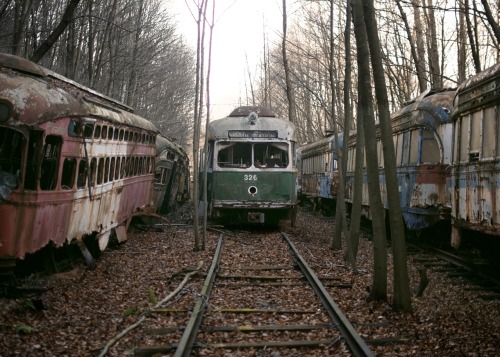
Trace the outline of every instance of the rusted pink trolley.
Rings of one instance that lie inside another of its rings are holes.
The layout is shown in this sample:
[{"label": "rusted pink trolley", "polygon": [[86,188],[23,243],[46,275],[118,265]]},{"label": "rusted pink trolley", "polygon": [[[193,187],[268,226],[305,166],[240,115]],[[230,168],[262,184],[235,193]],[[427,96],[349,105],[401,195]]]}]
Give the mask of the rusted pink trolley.
[{"label": "rusted pink trolley", "polygon": [[89,263],[93,262],[87,246],[95,243],[102,250],[106,247],[111,234],[115,233],[119,241],[126,240],[126,226],[133,215],[154,208],[151,195],[154,176],[155,143],[157,130],[152,123],[132,113],[131,108],[24,59],[10,55],[0,54],[0,263],[3,268],[12,268],[16,260],[49,246],[59,247],[69,243],[77,243]]}]

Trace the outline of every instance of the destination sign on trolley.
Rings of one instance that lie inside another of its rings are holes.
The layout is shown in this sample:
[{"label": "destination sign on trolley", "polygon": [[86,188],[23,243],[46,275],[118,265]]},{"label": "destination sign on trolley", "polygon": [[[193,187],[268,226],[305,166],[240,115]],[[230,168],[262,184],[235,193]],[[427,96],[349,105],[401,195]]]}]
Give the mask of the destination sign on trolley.
[{"label": "destination sign on trolley", "polygon": [[228,133],[229,138],[247,138],[251,139],[258,138],[278,138],[278,132],[274,130],[229,130]]}]

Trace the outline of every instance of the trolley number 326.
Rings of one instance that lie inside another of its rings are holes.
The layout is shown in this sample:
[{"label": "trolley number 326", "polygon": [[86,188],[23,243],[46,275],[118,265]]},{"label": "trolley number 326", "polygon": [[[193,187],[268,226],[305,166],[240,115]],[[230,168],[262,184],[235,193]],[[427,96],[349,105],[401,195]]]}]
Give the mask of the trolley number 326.
[{"label": "trolley number 326", "polygon": [[257,181],[257,175],[255,174],[245,174],[244,177],[244,181]]}]

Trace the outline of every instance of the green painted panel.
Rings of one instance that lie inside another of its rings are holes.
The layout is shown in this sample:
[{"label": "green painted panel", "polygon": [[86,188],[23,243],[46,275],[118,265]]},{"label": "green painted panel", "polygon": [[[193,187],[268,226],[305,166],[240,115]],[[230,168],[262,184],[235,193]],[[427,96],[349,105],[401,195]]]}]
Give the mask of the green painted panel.
[{"label": "green painted panel", "polygon": [[[270,172],[254,171],[252,172],[246,171],[244,172],[213,172],[212,181],[212,188],[214,192],[213,198],[217,200],[260,201],[275,201],[296,202],[296,195],[295,186],[297,174],[294,172]],[[251,187],[256,188],[256,193],[252,194],[249,192]]]}]

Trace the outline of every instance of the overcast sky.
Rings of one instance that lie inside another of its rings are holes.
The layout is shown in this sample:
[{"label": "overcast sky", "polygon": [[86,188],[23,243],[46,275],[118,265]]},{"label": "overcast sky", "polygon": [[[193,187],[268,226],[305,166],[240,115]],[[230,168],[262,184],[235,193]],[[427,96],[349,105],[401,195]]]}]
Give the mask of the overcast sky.
[{"label": "overcast sky", "polygon": [[[236,107],[240,105],[239,98],[245,98],[245,79],[248,85],[248,67],[252,74],[256,74],[258,64],[262,54],[265,32],[270,41],[279,41],[282,25],[282,0],[216,0],[215,10],[216,14],[216,19],[213,36],[211,81],[211,119],[218,119],[226,116]],[[171,7],[171,13],[177,14],[176,19],[179,25],[179,30],[195,49],[197,26],[188,8],[189,3],[194,10],[193,4],[200,0],[165,0]]]}]

